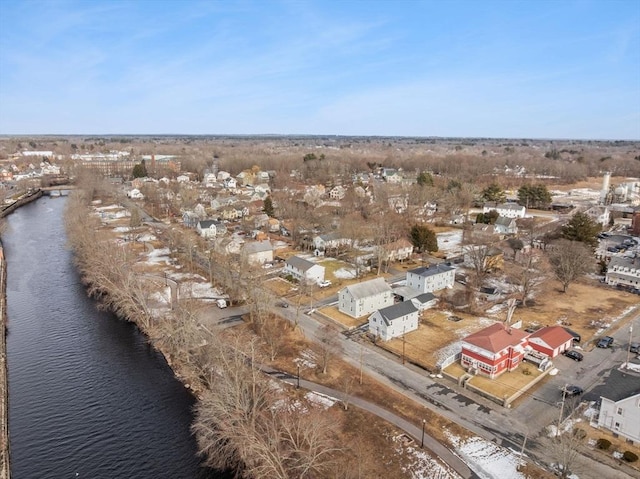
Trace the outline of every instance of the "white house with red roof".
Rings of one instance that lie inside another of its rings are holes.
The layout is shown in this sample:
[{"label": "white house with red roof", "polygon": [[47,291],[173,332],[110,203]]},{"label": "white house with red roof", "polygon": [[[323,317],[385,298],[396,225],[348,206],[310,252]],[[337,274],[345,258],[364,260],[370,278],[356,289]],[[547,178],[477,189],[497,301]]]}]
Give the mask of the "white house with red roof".
[{"label": "white house with red roof", "polygon": [[551,326],[541,328],[530,335],[528,339],[529,346],[536,351],[549,357],[554,358],[565,351],[570,349],[573,344],[573,336],[560,326]]},{"label": "white house with red roof", "polygon": [[463,367],[473,368],[480,374],[493,378],[497,377],[504,372],[516,369],[525,356],[529,333],[513,328],[502,323],[496,323],[468,336],[462,342],[461,363]]}]

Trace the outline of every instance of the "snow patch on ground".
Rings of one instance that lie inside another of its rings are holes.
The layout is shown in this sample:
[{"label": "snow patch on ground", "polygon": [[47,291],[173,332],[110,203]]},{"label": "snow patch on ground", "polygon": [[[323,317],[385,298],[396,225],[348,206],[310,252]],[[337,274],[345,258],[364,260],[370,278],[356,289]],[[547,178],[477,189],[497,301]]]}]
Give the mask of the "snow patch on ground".
[{"label": "snow patch on ground", "polygon": [[140,242],[149,242],[154,241],[157,239],[156,236],[155,236],[151,234],[143,234],[145,235],[141,235],[137,240]]},{"label": "snow patch on ground", "polygon": [[131,228],[129,227],[123,226],[121,227],[117,227],[113,229],[114,232],[123,233],[125,233],[131,231]]},{"label": "snow patch on ground", "polygon": [[168,305],[170,303],[171,293],[171,288],[167,287],[155,292],[150,295],[151,300],[157,302],[157,303],[166,304]]},{"label": "snow patch on ground", "polygon": [[334,272],[334,276],[335,278],[346,279],[352,279],[356,278],[356,273],[355,269],[347,268],[340,268]]},{"label": "snow patch on ground", "polygon": [[207,301],[213,302],[221,296],[221,294],[218,290],[214,288],[208,283],[188,282],[184,282],[179,285],[179,297],[184,298],[195,298],[206,302]]},{"label": "snow patch on ground", "polygon": [[[410,474],[412,479],[461,479],[463,478],[447,465],[443,463],[436,457],[432,456],[423,450],[408,444],[404,450],[410,459],[410,464],[406,469]],[[395,448],[398,454],[402,453],[403,436],[397,436],[392,439],[396,445]]]},{"label": "snow patch on ground", "polygon": [[525,479],[525,476],[517,471],[517,467],[519,463],[519,458],[517,454],[496,444],[479,437],[472,437],[468,439],[462,439],[449,433],[448,435],[458,453],[470,466],[473,471],[482,479]]},{"label": "snow patch on ground", "polygon": [[462,244],[462,230],[452,230],[454,231],[443,232],[437,234],[438,250],[441,252],[452,252],[461,253],[462,251],[461,242]]},{"label": "snow patch on ground", "polygon": [[325,409],[332,407],[337,401],[338,399],[316,392],[311,391],[304,395],[308,401]]},{"label": "snow patch on ground", "polygon": [[148,258],[147,262],[154,264],[161,263],[170,264],[170,252],[169,248],[160,248],[152,250],[148,254]]},{"label": "snow patch on ground", "polygon": [[300,356],[302,357],[294,359],[294,363],[302,369],[313,369],[317,367],[317,363],[315,355],[312,350],[305,350],[300,353]]}]

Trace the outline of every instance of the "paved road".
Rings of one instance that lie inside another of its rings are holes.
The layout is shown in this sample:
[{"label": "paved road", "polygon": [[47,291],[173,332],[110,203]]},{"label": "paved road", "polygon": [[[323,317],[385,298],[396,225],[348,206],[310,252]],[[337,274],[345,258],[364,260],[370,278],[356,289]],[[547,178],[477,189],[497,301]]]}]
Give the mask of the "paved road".
[{"label": "paved road", "polygon": [[[539,455],[544,461],[549,461],[549,456],[541,444],[537,444],[530,431],[530,422],[520,417],[511,410],[502,408],[479,398],[472,399],[450,382],[439,382],[427,376],[426,372],[410,366],[401,364],[397,359],[367,345],[363,345],[339,335],[344,359],[356,368],[360,367],[361,347],[363,370],[375,379],[391,387],[400,393],[483,438],[519,452],[526,433],[529,437],[527,448],[531,454]],[[614,470],[587,457],[581,456],[577,462],[583,478],[630,478],[631,476]],[[304,314],[298,314],[297,321],[304,335],[311,340],[318,340],[318,332],[322,325],[319,321]],[[549,400],[542,409],[549,418],[556,418],[560,410],[555,405],[556,401]],[[279,313],[292,322],[296,321],[295,308],[281,308]],[[523,410],[521,405],[517,410]]]},{"label": "paved road", "polygon": [[[423,438],[422,432],[423,428],[409,422],[387,410],[373,403],[357,397],[349,397],[348,403],[373,414],[396,426],[410,435],[415,438],[417,442],[421,442]],[[431,451],[439,458],[457,472],[462,477],[471,479],[479,477],[461,459],[433,437],[425,433],[424,436],[424,446]],[[340,391],[300,378],[299,383],[300,387],[339,399],[345,395]],[[261,369],[268,374],[292,385],[296,385],[298,380],[295,376],[275,370],[264,365]]]}]

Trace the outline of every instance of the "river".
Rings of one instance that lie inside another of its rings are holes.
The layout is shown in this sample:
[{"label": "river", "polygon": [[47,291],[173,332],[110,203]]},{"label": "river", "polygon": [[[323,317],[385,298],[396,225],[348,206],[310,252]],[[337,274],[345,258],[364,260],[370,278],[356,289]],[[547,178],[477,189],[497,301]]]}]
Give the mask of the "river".
[{"label": "river", "polygon": [[65,198],[43,198],[23,207],[8,217],[9,231],[2,237],[8,265],[7,299],[8,313],[9,424],[13,479],[84,478],[99,479],[134,478],[203,479],[232,477],[203,467],[197,457],[195,440],[190,433],[193,398],[175,377],[162,356],[153,350],[134,326],[98,309],[95,302],[87,296],[72,262],[71,252],[67,249],[63,221]]}]

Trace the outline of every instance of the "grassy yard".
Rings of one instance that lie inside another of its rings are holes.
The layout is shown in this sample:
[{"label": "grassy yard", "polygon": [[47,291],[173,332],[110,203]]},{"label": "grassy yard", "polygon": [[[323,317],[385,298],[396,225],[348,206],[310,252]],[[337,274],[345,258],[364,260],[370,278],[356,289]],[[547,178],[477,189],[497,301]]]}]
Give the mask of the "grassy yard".
[{"label": "grassy yard", "polygon": [[[407,359],[430,370],[435,370],[439,359],[449,354],[440,351],[470,334],[483,328],[493,323],[493,321],[479,318],[463,313],[455,313],[462,320],[456,321],[450,321],[451,315],[437,310],[428,310],[422,315],[419,329],[405,335],[404,342],[405,355]],[[399,337],[383,343],[385,348],[401,357],[403,348],[403,338]]]},{"label": "grassy yard", "polygon": [[347,328],[354,328],[366,323],[369,319],[366,317],[358,318],[354,318],[338,311],[337,306],[328,306],[318,310],[323,314],[329,317]]}]

